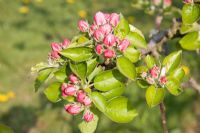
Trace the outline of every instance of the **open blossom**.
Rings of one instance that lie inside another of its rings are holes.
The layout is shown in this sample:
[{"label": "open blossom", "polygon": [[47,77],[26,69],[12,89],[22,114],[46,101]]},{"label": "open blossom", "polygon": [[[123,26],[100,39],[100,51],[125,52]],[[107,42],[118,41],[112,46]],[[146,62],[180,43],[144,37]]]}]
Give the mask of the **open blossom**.
[{"label": "open blossom", "polygon": [[94,17],[94,20],[95,22],[98,26],[106,24],[106,18],[104,14],[105,13],[99,12],[97,12]]},{"label": "open blossom", "polygon": [[90,106],[92,102],[90,98],[87,96],[86,96],[83,101],[84,105],[86,106]]},{"label": "open blossom", "polygon": [[95,48],[97,54],[100,54],[98,55],[102,54],[102,50],[103,48],[101,44],[97,44]]},{"label": "open blossom", "polygon": [[112,30],[112,26],[110,24],[107,24],[100,26],[99,30],[105,35],[109,34]]},{"label": "open blossom", "polygon": [[123,40],[122,40],[118,47],[119,47],[120,52],[121,51],[124,51],[130,44],[129,40],[125,39]]},{"label": "open blossom", "polygon": [[78,23],[78,27],[81,32],[87,32],[89,30],[89,26],[88,22],[84,21],[85,20],[80,20]]},{"label": "open blossom", "polygon": [[51,47],[53,51],[58,52],[62,50],[61,45],[58,43],[53,42],[52,44],[51,42]]},{"label": "open blossom", "polygon": [[166,84],[167,80],[166,76],[162,76],[162,78],[161,76],[159,80],[161,84]]},{"label": "open blossom", "polygon": [[67,104],[69,105],[65,105],[65,110],[70,114],[75,115],[79,113],[80,113],[81,109],[81,106],[77,104]]},{"label": "open blossom", "polygon": [[151,69],[149,70],[151,71],[149,71],[152,77],[154,78],[158,78],[160,72],[160,68],[156,66],[155,66]]},{"label": "open blossom", "polygon": [[115,51],[108,49],[107,48],[104,52],[104,57],[107,58],[111,58],[115,57]]},{"label": "open blossom", "polygon": [[83,90],[79,90],[77,93],[77,98],[76,98],[78,102],[83,103],[84,103],[84,100],[86,96],[86,94]]},{"label": "open blossom", "polygon": [[119,14],[116,13],[112,13],[110,16],[110,24],[113,26],[117,26],[120,20],[120,18]]},{"label": "open blossom", "polygon": [[77,76],[73,74],[71,74],[69,75],[69,79],[72,83],[76,83],[78,80]]},{"label": "open blossom", "polygon": [[116,40],[115,36],[113,34],[109,34],[104,38],[103,43],[107,46],[113,46],[115,44]]},{"label": "open blossom", "polygon": [[76,90],[75,86],[71,85],[72,84],[63,83],[61,87],[63,97],[64,96],[72,96],[76,94],[77,88]]},{"label": "open blossom", "polygon": [[71,42],[70,41],[69,39],[64,39],[62,45],[63,48],[67,48]]},{"label": "open blossom", "polygon": [[56,51],[52,51],[50,54],[50,58],[54,60],[57,59],[61,58],[60,57],[59,53]]},{"label": "open blossom", "polygon": [[89,122],[93,120],[94,116],[94,114],[92,112],[88,111],[87,110],[83,117],[86,122]]},{"label": "open blossom", "polygon": [[93,36],[96,41],[98,41],[98,42],[103,40],[104,36],[103,32],[101,30],[97,29],[96,32],[95,30]]}]

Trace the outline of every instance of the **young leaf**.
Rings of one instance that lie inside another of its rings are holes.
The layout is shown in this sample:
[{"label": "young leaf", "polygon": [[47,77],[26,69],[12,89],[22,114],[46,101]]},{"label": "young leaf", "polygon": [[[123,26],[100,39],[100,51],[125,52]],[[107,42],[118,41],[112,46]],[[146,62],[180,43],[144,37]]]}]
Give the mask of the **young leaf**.
[{"label": "young leaf", "polygon": [[154,65],[155,67],[156,63],[154,57],[150,56],[152,55],[147,55],[145,58],[145,62],[148,68],[151,69]]},{"label": "young leaf", "polygon": [[173,79],[168,80],[166,84],[166,87],[171,94],[176,96],[179,95],[182,91],[181,87],[180,89],[180,84],[177,80],[172,78]]},{"label": "young leaf", "polygon": [[132,46],[130,46],[123,52],[125,53],[123,53],[126,58],[127,58],[133,63],[137,62],[140,58],[141,54],[141,53]]},{"label": "young leaf", "polygon": [[117,70],[115,69],[113,70],[108,70],[101,73],[95,77],[94,82],[94,87],[99,90],[102,91],[108,91],[113,89],[116,88],[123,86],[123,82],[127,79]]},{"label": "young leaf", "polygon": [[156,87],[152,85],[152,86],[149,87],[146,91],[146,100],[149,107],[151,108],[157,105],[163,101],[165,93],[165,90],[162,88],[156,88]]},{"label": "young leaf", "polygon": [[182,55],[182,51],[180,50],[181,51],[174,52],[170,54],[166,57],[164,59],[162,65],[163,63],[163,67],[164,65],[166,69],[166,72],[170,72],[169,73],[174,70],[178,67],[181,61]]},{"label": "young leaf", "polygon": [[125,89],[125,88],[124,84],[123,86],[116,88],[113,89],[109,91],[101,93],[107,100],[111,99],[115,97],[120,96],[124,93]]},{"label": "young leaf", "polygon": [[93,120],[90,122],[88,122],[82,121],[78,126],[81,132],[82,133],[94,133],[97,127],[98,122],[99,118],[98,118],[97,114],[93,113],[94,115]]},{"label": "young leaf", "polygon": [[93,80],[94,77],[103,71],[103,68],[100,66],[99,66],[94,69],[94,70],[87,78],[89,82]]},{"label": "young leaf", "polygon": [[89,76],[94,70],[97,65],[97,61],[95,57],[94,59],[92,59],[88,61],[87,62],[87,76]]},{"label": "young leaf", "polygon": [[106,107],[107,103],[105,97],[101,94],[98,92],[92,92],[90,96],[90,97],[92,100],[92,101],[97,108],[98,109],[102,112],[105,112]]},{"label": "young leaf", "polygon": [[87,70],[87,64],[84,62],[80,62],[82,63],[70,63],[70,68],[74,74],[78,76],[80,79],[84,80],[86,76]]},{"label": "young leaf", "polygon": [[191,24],[198,20],[200,16],[200,6],[196,4],[185,4],[182,9],[182,19],[184,24]]},{"label": "young leaf", "polygon": [[65,65],[63,66],[59,69],[59,70],[54,73],[55,77],[59,82],[63,82],[67,77],[67,68],[66,70],[67,66]]},{"label": "young leaf", "polygon": [[38,90],[41,86],[41,85],[45,84],[44,83],[48,78],[53,71],[53,68],[47,68],[49,69],[45,69],[39,72],[38,76],[35,81],[35,86],[34,84],[35,88],[35,92],[39,91]]},{"label": "young leaf", "polygon": [[52,83],[49,87],[47,87],[44,91],[44,93],[49,101],[54,102],[54,103],[59,101],[60,99],[61,89],[60,88],[61,84],[57,82]]},{"label": "young leaf", "polygon": [[171,77],[178,80],[179,81],[180,81],[184,78],[185,74],[184,70],[182,69],[184,68],[179,67],[181,68],[179,68],[175,70],[170,73],[170,77]]},{"label": "young leaf", "polygon": [[128,39],[130,41],[131,45],[132,45],[138,48],[147,48],[147,44],[145,39],[139,34],[136,32],[134,32],[130,31],[128,35],[127,34],[126,39]]},{"label": "young leaf", "polygon": [[60,52],[61,55],[68,58],[72,60],[72,61],[79,62],[85,61],[91,58],[92,58],[93,52],[94,51],[90,48],[86,47],[78,47],[74,48],[71,48],[65,49]]},{"label": "young leaf", "polygon": [[182,48],[188,50],[195,50],[199,48],[200,48],[200,40],[198,40],[198,39],[200,35],[198,32],[193,32],[189,33],[186,35],[181,39],[180,40],[179,42]]},{"label": "young leaf", "polygon": [[139,87],[144,89],[149,87],[149,84],[144,80],[137,80],[137,84]]},{"label": "young leaf", "polygon": [[133,120],[137,115],[136,109],[135,111],[128,102],[128,99],[124,97],[116,97],[109,101],[106,107],[106,113],[105,111],[106,116],[110,118],[113,121],[119,123],[127,123]]},{"label": "young leaf", "polygon": [[122,56],[118,58],[117,59],[117,67],[120,72],[125,76],[130,79],[134,80],[136,77],[136,70],[134,64],[132,64],[132,62],[130,60],[123,56]]},{"label": "young leaf", "polygon": [[125,38],[125,37],[129,32],[130,30],[128,21],[124,18],[121,17],[120,20],[119,24],[117,26],[114,31],[115,36],[119,37],[121,39]]}]

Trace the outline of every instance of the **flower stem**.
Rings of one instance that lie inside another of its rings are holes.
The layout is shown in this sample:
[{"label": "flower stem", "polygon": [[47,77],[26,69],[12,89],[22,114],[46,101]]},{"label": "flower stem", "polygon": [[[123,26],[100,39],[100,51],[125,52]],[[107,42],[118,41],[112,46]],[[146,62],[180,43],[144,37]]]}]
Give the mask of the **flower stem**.
[{"label": "flower stem", "polygon": [[167,123],[166,119],[166,115],[164,102],[161,102],[159,106],[160,106],[161,118],[162,122],[161,120],[162,123],[163,131],[163,133],[168,133]]}]

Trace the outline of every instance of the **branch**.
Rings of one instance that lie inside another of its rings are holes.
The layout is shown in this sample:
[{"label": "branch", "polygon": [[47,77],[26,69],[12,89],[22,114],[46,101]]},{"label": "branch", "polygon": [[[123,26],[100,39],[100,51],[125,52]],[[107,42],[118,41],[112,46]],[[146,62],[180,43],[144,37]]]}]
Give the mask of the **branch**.
[{"label": "branch", "polygon": [[162,121],[163,133],[168,133],[168,131],[166,119],[166,115],[164,102],[161,102],[159,106],[160,106],[161,118]]},{"label": "branch", "polygon": [[191,87],[195,90],[200,94],[200,84],[198,84],[198,82],[192,77],[191,77],[188,82],[183,84],[182,87],[186,88]]}]

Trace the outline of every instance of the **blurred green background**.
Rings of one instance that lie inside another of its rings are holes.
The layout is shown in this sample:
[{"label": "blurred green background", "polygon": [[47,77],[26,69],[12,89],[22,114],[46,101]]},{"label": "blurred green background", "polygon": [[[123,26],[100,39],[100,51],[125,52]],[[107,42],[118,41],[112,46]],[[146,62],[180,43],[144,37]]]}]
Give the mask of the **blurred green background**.
[{"label": "blurred green background", "polygon": [[[46,100],[42,93],[34,93],[34,77],[30,73],[30,68],[40,61],[45,61],[50,50],[50,43],[53,41],[62,41],[63,38],[70,38],[79,33],[76,26],[79,19],[87,19],[91,20],[96,11],[123,13],[130,23],[142,30],[148,40],[149,31],[154,27],[154,21],[155,17],[145,14],[143,10],[136,10],[130,4],[134,4],[134,0],[0,0],[0,124],[4,124],[10,127],[17,133],[78,133],[77,123],[77,119],[67,114],[63,109],[63,105],[57,104],[52,104]],[[133,104],[138,110],[140,114],[133,122],[126,124],[117,124],[110,121],[109,119],[102,115],[96,133],[161,133],[162,131],[159,108],[158,107],[151,109],[148,108],[145,101],[145,90],[138,88],[135,84],[131,84],[126,90],[126,94],[130,99]],[[200,133],[200,98],[198,93],[187,87],[181,96],[175,97],[167,94],[165,100],[167,112],[167,123],[171,133]],[[196,53],[184,51],[184,64],[190,68],[190,73],[200,82],[200,61],[199,57]],[[168,47],[173,50],[181,48],[177,44],[178,40],[173,40]],[[171,18],[167,16],[164,20],[163,27],[170,27]],[[181,0],[177,0],[173,3],[180,7],[182,6]]]}]

